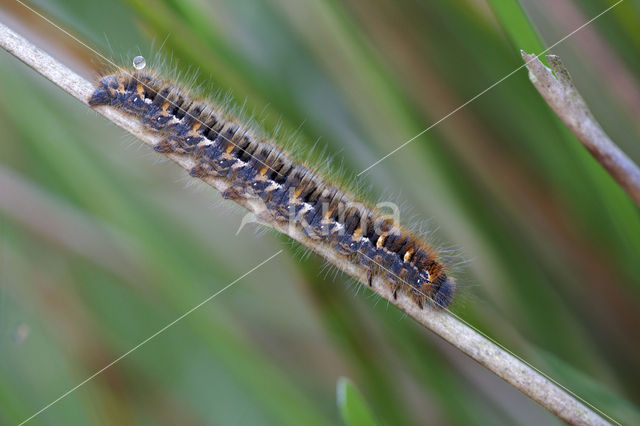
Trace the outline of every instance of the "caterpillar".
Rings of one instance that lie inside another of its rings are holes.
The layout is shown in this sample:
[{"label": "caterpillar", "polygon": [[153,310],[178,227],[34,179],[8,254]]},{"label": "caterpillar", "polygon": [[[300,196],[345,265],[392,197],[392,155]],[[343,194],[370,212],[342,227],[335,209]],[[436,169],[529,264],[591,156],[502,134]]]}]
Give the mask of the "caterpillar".
[{"label": "caterpillar", "polygon": [[291,154],[271,140],[258,137],[249,127],[226,116],[221,108],[199,100],[174,84],[147,71],[123,71],[100,78],[89,100],[91,106],[109,106],[136,117],[146,129],[161,136],[161,141],[154,146],[154,150],[164,154],[173,153],[192,157],[195,164],[188,173],[194,178],[213,177],[224,180],[229,184],[222,197],[235,201],[251,199],[265,205],[259,218],[263,222],[295,227],[315,248],[319,244],[344,261],[356,263],[366,270],[368,285],[376,277],[381,277],[396,298],[398,291],[404,291],[422,308],[427,301],[439,308],[447,307],[453,299],[456,287],[455,281],[429,245],[374,209],[359,201],[346,191],[331,183],[310,167],[295,161]]}]

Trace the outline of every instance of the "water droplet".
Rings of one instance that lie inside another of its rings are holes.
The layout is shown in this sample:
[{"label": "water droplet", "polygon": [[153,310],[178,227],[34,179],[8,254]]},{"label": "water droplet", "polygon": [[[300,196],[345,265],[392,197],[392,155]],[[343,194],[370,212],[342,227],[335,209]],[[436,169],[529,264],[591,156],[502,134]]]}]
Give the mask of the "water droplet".
[{"label": "water droplet", "polygon": [[136,69],[140,70],[146,67],[146,61],[145,58],[143,56],[136,56],[133,60],[133,65]]}]

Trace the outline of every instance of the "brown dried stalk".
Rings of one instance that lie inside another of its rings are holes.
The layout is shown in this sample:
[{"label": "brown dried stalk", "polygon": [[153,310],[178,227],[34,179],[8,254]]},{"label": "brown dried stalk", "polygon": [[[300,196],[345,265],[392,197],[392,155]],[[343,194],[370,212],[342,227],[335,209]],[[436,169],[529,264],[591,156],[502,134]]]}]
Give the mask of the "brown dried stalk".
[{"label": "brown dried stalk", "polygon": [[593,116],[586,103],[575,87],[568,72],[557,55],[545,56],[551,68],[546,67],[535,54],[530,54],[520,51],[529,71],[529,78],[540,94],[558,116],[594,157],[622,187],[640,207],[640,169],[607,135]]},{"label": "brown dried stalk", "polygon": [[[534,400],[564,421],[572,424],[597,425],[609,424],[606,420],[577,398],[518,358],[479,333],[447,311],[426,306],[421,310],[411,298],[402,293],[395,299],[389,286],[384,284],[382,278],[375,277],[373,281],[371,290],[395,305],[421,324],[445,340],[453,345]],[[93,84],[79,76],[11,30],[0,24],[0,46],[86,105],[88,99],[94,88]],[[152,146],[161,141],[158,136],[146,130],[137,119],[109,107],[97,107],[97,111],[111,121],[134,135],[146,144]],[[362,266],[346,262],[336,256],[333,252],[318,244],[311,248],[346,273],[358,279],[363,283],[367,283],[367,272]],[[303,242],[308,246],[309,242],[299,230],[276,223],[267,224],[297,241]],[[194,165],[190,157],[169,153],[168,157],[182,167],[188,170]],[[259,218],[265,204],[249,200],[238,201]],[[224,180],[208,177],[205,182],[222,192],[229,186]]]}]

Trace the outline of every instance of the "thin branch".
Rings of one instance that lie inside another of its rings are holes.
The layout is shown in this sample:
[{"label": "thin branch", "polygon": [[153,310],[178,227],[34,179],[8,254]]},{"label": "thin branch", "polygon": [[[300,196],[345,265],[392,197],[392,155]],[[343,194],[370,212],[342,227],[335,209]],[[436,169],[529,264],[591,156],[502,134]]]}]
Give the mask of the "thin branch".
[{"label": "thin branch", "polygon": [[593,116],[586,103],[574,85],[568,72],[557,55],[548,55],[546,58],[551,68],[547,68],[534,54],[528,54],[521,50],[522,56],[529,70],[529,78],[543,98],[576,137],[594,157],[622,187],[640,207],[640,169],[607,135]]},{"label": "thin branch", "polygon": [[[384,284],[383,278],[375,277],[372,284],[372,290],[405,312],[419,323],[453,345],[534,400],[564,421],[574,424],[608,424],[599,414],[555,383],[507,351],[503,349],[447,311],[433,308],[427,305],[422,310],[403,292],[395,299],[389,286]],[[0,45],[25,63],[86,105],[94,86],[0,23]],[[151,146],[159,142],[159,137],[145,129],[137,119],[108,107],[97,107],[97,111],[108,119],[137,137],[143,142]],[[331,262],[344,272],[358,279],[363,283],[367,283],[367,272],[362,266],[345,262],[330,250],[319,244],[311,248]],[[298,229],[271,222],[268,225],[309,247],[309,241]],[[264,204],[250,200],[238,200],[242,205],[259,217],[264,208]],[[184,168],[188,170],[194,165],[189,157],[170,153],[168,157]],[[224,191],[229,185],[223,180],[210,177],[204,181],[220,191]]]}]

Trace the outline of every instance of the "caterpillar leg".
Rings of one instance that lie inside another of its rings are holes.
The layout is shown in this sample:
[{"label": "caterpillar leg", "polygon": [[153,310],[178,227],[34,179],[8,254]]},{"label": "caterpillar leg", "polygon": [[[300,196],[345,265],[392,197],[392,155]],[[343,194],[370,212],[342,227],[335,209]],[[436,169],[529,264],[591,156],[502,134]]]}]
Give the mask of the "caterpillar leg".
[{"label": "caterpillar leg", "polygon": [[240,198],[240,194],[231,186],[230,186],[222,192],[222,194],[223,198],[227,199],[236,200]]},{"label": "caterpillar leg", "polygon": [[167,140],[163,140],[154,146],[153,148],[156,152],[161,153],[169,153],[174,152],[174,150],[170,143]]},{"label": "caterpillar leg", "polygon": [[394,300],[397,300],[398,291],[400,287],[400,286],[398,283],[394,282],[392,284],[391,282],[392,289],[392,293]]},{"label": "caterpillar leg", "polygon": [[203,178],[207,176],[208,174],[206,170],[200,165],[196,165],[191,169],[189,171],[189,175],[195,178]]}]

